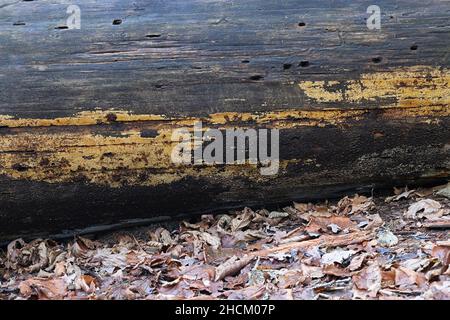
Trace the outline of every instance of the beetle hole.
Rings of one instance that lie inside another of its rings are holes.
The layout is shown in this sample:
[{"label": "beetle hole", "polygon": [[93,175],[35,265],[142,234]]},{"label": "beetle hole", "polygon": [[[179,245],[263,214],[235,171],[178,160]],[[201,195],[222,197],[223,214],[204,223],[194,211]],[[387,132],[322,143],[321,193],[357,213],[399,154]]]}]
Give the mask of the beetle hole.
[{"label": "beetle hole", "polygon": [[380,63],[382,61],[382,57],[374,57],[373,59],[372,57],[372,62],[375,63]]},{"label": "beetle hole", "polygon": [[256,81],[260,80],[264,78],[262,75],[252,75],[254,76],[250,76],[249,79],[255,81]]},{"label": "beetle hole", "polygon": [[299,64],[299,66],[304,67],[308,67],[310,65],[309,61],[303,60],[305,61],[301,61]]},{"label": "beetle hole", "polygon": [[114,153],[110,152],[105,152],[107,153],[103,153],[101,157],[102,158],[112,158],[114,155]]},{"label": "beetle hole", "polygon": [[12,169],[13,169],[17,171],[21,172],[25,171],[29,169],[30,168],[26,166],[21,164],[14,164],[13,166],[12,164]]},{"label": "beetle hole", "polygon": [[117,115],[113,113],[108,113],[106,116],[107,121],[112,122],[116,121],[117,119]]}]

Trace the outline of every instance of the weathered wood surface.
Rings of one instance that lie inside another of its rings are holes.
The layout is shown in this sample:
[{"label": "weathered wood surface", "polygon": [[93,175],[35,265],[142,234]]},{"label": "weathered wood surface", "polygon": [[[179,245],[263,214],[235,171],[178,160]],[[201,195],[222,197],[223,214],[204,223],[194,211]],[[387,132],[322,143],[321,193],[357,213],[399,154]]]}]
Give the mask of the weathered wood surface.
[{"label": "weathered wood surface", "polygon": [[[238,1],[201,0],[107,1],[78,0],[76,4],[81,8],[81,30],[65,29],[67,1],[26,1],[0,0],[0,240],[115,223],[125,220],[217,211],[233,208],[339,196],[342,192],[367,191],[373,188],[448,179],[450,164],[450,26],[448,1],[377,1],[382,13],[381,30],[369,30],[366,26],[368,1],[289,0],[279,1],[248,0]],[[277,176],[261,176],[257,168],[249,165],[199,166],[175,167],[170,161],[172,129],[191,124],[199,119],[210,127],[279,128],[281,168]],[[121,18],[122,24],[112,23]]]}]

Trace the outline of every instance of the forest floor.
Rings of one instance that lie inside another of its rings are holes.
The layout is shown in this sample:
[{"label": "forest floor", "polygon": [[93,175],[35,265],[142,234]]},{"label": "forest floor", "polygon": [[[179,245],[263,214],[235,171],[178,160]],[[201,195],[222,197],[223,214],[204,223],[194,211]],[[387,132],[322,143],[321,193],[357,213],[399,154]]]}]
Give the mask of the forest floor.
[{"label": "forest floor", "polygon": [[370,198],[353,194],[335,202],[315,203],[295,203],[278,211],[246,209],[221,215],[204,215],[189,221],[154,225],[94,236],[76,237],[70,241],[58,242],[47,239],[37,239],[27,243],[20,239],[11,242],[0,254],[0,299],[450,299],[450,237],[450,185],[416,190],[398,189],[389,198]]}]

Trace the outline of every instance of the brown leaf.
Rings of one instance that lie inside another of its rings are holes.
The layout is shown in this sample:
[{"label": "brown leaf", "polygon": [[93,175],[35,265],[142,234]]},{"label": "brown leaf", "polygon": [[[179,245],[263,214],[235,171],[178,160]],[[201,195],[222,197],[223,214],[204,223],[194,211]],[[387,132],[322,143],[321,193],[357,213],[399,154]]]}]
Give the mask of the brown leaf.
[{"label": "brown leaf", "polygon": [[232,300],[252,300],[259,299],[264,295],[265,291],[266,291],[264,286],[260,286],[251,286],[238,290],[231,290],[223,294],[229,299]]},{"label": "brown leaf", "polygon": [[244,287],[247,282],[249,281],[249,277],[248,273],[242,273],[234,277],[229,277],[226,282],[224,286],[226,289],[233,290],[239,289]]},{"label": "brown leaf", "polygon": [[431,199],[423,199],[409,206],[409,207],[404,216],[409,219],[425,218],[429,218],[433,217],[434,218],[442,216],[443,212],[440,214],[442,206],[439,202]]},{"label": "brown leaf", "polygon": [[171,236],[170,232],[167,229],[160,227],[155,230],[156,231],[152,234],[151,239],[154,241],[156,241],[160,243],[164,246],[168,246],[174,243],[174,241]]},{"label": "brown leaf", "polygon": [[130,252],[126,249],[119,253],[113,253],[111,249],[104,248],[102,249],[97,249],[97,250],[91,259],[91,262],[101,264],[102,268],[101,271],[111,275],[117,267],[120,269],[124,268],[128,265],[127,260],[127,253]]},{"label": "brown leaf", "polygon": [[45,241],[41,241],[38,245],[34,253],[34,257],[32,254],[32,262],[35,263],[28,268],[28,272],[32,272],[37,271],[49,265],[49,251],[47,245]]},{"label": "brown leaf", "polygon": [[438,195],[443,196],[450,199],[450,181],[447,185],[442,188],[438,188],[440,189],[435,193]]},{"label": "brown leaf", "polygon": [[78,277],[75,283],[76,288],[79,288],[88,293],[92,293],[96,291],[96,287],[98,287],[98,283],[96,279],[93,277],[89,275],[80,275],[82,276]]},{"label": "brown leaf", "polygon": [[367,213],[375,207],[373,200],[364,196],[355,195],[353,198],[346,197],[342,199],[338,202],[338,211],[343,214],[348,215],[352,215],[358,213]]},{"label": "brown leaf", "polygon": [[30,278],[30,279],[23,281],[19,284],[19,288],[21,295],[28,298],[36,293],[38,299],[62,299],[67,294],[67,290],[66,285],[63,279],[59,278],[52,279]]},{"label": "brown leaf", "polygon": [[450,281],[446,280],[446,281],[435,282],[431,285],[429,289],[424,295],[426,299],[443,300],[450,300]]},{"label": "brown leaf", "polygon": [[21,239],[16,239],[8,244],[5,265],[8,268],[12,269],[16,269],[18,265],[21,261],[19,260],[22,260],[21,253],[21,249],[27,244]]},{"label": "brown leaf", "polygon": [[382,274],[378,264],[373,262],[371,265],[365,268],[355,275],[352,278],[355,285],[358,289],[366,291],[369,297],[376,297],[377,294],[381,287]]},{"label": "brown leaf", "polygon": [[237,231],[234,235],[234,245],[236,245],[236,243],[243,242],[248,242],[260,239],[263,239],[267,237],[267,234],[263,233],[261,230],[257,230],[250,229],[243,231]]},{"label": "brown leaf", "polygon": [[323,232],[332,233],[331,231],[330,225],[336,225],[342,230],[348,229],[350,231],[358,229],[355,222],[351,221],[349,217],[344,216],[340,216],[320,217],[312,216],[310,221],[308,225],[305,230],[311,233],[316,233]]},{"label": "brown leaf", "polygon": [[74,242],[70,247],[70,251],[74,257],[81,258],[87,258],[89,254],[93,254],[93,250],[96,248],[98,244],[86,238],[81,237],[77,237]]},{"label": "brown leaf", "polygon": [[221,245],[221,239],[218,237],[207,232],[193,231],[188,231],[184,233],[183,233],[181,237],[181,238],[185,238],[187,236],[191,236],[196,239],[200,241],[201,243],[206,244],[210,246],[214,249],[217,250]]},{"label": "brown leaf", "polygon": [[339,277],[348,277],[353,275],[355,274],[354,270],[353,272],[349,270],[346,268],[342,268],[334,264],[328,264],[330,265],[325,265],[323,268],[323,273],[327,275],[331,275]]},{"label": "brown leaf", "polygon": [[54,269],[55,264],[63,259],[65,255],[61,247],[57,245],[54,241],[48,240],[37,239],[29,243],[25,243],[21,238],[12,242],[8,245],[5,266],[10,269],[16,269],[20,272],[27,272],[32,273],[42,269],[48,272]]},{"label": "brown leaf", "polygon": [[390,197],[386,198],[385,202],[388,203],[392,201],[397,201],[405,199],[407,199],[416,191],[414,190],[405,190],[405,191],[395,195],[395,196]]},{"label": "brown leaf", "polygon": [[295,203],[294,202],[294,206],[297,212],[297,218],[306,221],[306,222],[310,220],[311,216],[318,217],[330,217],[332,214],[331,209],[326,205],[301,204]]},{"label": "brown leaf", "polygon": [[247,208],[244,209],[244,210],[231,221],[231,231],[234,232],[241,230],[248,226],[251,222],[255,214],[251,209]]},{"label": "brown leaf", "polygon": [[65,261],[61,261],[55,264],[54,274],[57,276],[61,276],[65,274],[66,272],[66,265]]},{"label": "brown leaf", "polygon": [[369,223],[368,224],[365,228],[365,230],[370,230],[375,229],[383,225],[384,223],[384,222],[378,213],[376,214],[368,215],[367,218],[369,219]]},{"label": "brown leaf", "polygon": [[438,258],[444,266],[448,266],[450,262],[450,245],[434,245],[432,251],[432,256]]},{"label": "brown leaf", "polygon": [[387,271],[383,270],[382,273],[382,287],[391,287],[395,286],[395,269],[392,269]]},{"label": "brown leaf", "polygon": [[183,267],[179,270],[184,279],[200,280],[207,281],[211,281],[214,279],[215,273],[215,268],[212,266],[204,264],[199,264],[201,265],[195,265],[187,267]]},{"label": "brown leaf", "polygon": [[322,268],[317,266],[309,266],[305,264],[301,264],[301,268],[302,272],[305,277],[313,279],[314,278],[320,278],[324,276],[324,274]]},{"label": "brown leaf", "polygon": [[400,287],[407,287],[415,284],[420,286],[426,282],[425,276],[424,275],[407,268],[401,266],[395,269],[395,284]]},{"label": "brown leaf", "polygon": [[308,204],[304,203],[298,203],[294,202],[293,205],[294,203],[294,208],[301,213],[305,213],[309,211],[309,209],[310,209]]},{"label": "brown leaf", "polygon": [[277,285],[279,288],[286,289],[295,287],[302,283],[306,281],[307,277],[303,274],[302,270],[296,269],[292,270],[288,270],[278,277],[278,281]]},{"label": "brown leaf", "polygon": [[369,255],[370,254],[364,253],[358,256],[354,257],[351,261],[348,267],[350,269],[348,270],[354,271],[360,269],[366,259]]},{"label": "brown leaf", "polygon": [[237,274],[237,273],[249,263],[253,260],[253,256],[245,256],[241,258],[240,259],[235,256],[233,256],[233,257],[229,259],[215,269],[215,281],[221,280],[228,276]]}]

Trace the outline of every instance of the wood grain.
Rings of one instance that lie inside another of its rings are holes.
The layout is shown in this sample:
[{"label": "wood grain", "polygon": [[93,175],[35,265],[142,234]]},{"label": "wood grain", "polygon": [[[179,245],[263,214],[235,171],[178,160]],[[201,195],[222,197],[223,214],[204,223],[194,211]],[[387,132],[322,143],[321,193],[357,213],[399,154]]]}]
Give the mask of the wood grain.
[{"label": "wood grain", "polygon": [[[67,3],[61,0],[43,1],[1,0],[0,5],[0,234],[0,240],[21,236],[71,234],[84,228],[143,221],[155,217],[216,212],[244,206],[259,206],[336,197],[348,192],[369,192],[398,185],[443,182],[448,179],[450,166],[450,41],[449,2],[437,0],[413,1],[377,1],[382,13],[381,30],[369,30],[366,25],[368,1],[287,0],[283,1],[248,0],[244,1],[201,0],[107,1],[79,0],[76,4],[81,8],[81,30],[65,29]],[[280,128],[280,173],[275,176],[261,176],[256,165],[194,166],[176,167],[169,160],[172,129],[191,125],[195,121],[202,121],[210,128]]]}]

